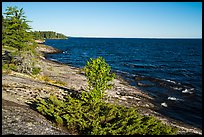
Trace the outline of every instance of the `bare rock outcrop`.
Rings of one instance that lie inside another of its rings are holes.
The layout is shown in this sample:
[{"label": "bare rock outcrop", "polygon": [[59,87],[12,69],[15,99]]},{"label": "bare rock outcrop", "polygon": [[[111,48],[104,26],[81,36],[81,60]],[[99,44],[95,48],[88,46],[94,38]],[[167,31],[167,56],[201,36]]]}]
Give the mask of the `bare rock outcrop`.
[{"label": "bare rock outcrop", "polygon": [[56,127],[49,121],[46,118],[35,111],[24,105],[20,105],[11,101],[5,100],[3,98],[2,103],[2,135],[68,135],[70,134],[66,131]]}]

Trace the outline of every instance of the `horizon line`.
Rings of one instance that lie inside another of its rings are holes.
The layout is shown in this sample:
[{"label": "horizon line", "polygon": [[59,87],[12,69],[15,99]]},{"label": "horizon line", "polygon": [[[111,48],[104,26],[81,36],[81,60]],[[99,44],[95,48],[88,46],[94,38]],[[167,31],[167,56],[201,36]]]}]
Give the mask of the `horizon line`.
[{"label": "horizon line", "polygon": [[144,38],[149,39],[202,39],[202,37],[115,37],[101,36],[67,36],[68,38],[72,38],[70,37],[75,38],[143,38],[146,39]]}]

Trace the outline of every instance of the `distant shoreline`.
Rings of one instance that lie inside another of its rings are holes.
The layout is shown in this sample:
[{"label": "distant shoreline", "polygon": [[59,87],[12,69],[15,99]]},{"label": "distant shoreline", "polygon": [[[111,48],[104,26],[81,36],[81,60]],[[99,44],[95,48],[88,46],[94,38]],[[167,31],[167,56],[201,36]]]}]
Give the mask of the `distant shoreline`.
[{"label": "distant shoreline", "polygon": [[[67,38],[48,38],[51,39],[69,39]],[[45,40],[47,40],[46,38]]]},{"label": "distant shoreline", "polygon": [[73,36],[68,37],[71,38],[103,38],[101,39],[105,38],[103,39],[109,39],[113,38],[114,39],[166,39],[164,40],[169,39],[176,39],[180,40],[181,39],[181,40],[186,39],[195,39],[202,40],[202,38],[171,38],[172,37],[168,38],[163,37],[159,38],[155,37],[150,38],[152,37],[93,37],[95,36],[91,37],[93,36],[88,37],[90,36],[79,37],[75,36],[77,37]]}]

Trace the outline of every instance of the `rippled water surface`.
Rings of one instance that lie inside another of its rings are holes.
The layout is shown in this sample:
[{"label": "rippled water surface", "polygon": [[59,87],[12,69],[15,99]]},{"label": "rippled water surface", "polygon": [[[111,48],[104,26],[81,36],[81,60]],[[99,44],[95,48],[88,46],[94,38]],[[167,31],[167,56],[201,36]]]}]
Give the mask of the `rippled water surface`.
[{"label": "rippled water surface", "polygon": [[135,86],[155,98],[154,103],[159,107],[158,112],[170,117],[184,122],[197,127],[202,127],[202,39],[151,39],[105,38],[70,38],[66,40],[46,40],[45,44],[63,50],[63,53],[53,54],[48,55],[48,59],[52,59],[77,67],[83,67],[88,59],[100,56],[104,57],[106,61],[111,67],[114,72],[120,75],[132,85]]}]

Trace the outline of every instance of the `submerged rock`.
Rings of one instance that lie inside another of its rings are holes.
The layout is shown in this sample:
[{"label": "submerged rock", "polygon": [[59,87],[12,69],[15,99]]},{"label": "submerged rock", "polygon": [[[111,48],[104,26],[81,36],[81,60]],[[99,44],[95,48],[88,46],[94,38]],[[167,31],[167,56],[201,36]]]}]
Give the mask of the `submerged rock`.
[{"label": "submerged rock", "polygon": [[169,106],[164,102],[160,104],[162,105],[160,106],[167,107]]},{"label": "submerged rock", "polygon": [[145,87],[154,86],[154,83],[153,83],[149,81],[141,81],[136,84],[139,86]]}]

